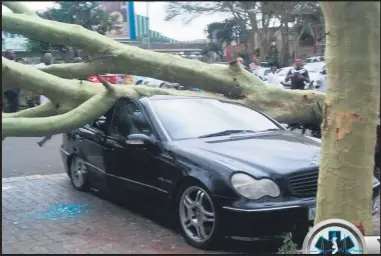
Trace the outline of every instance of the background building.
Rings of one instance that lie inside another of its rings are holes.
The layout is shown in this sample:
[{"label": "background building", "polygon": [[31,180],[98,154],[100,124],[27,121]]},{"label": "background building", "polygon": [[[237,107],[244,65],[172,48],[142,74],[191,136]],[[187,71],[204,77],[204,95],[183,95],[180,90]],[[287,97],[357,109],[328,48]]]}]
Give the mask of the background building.
[{"label": "background building", "polygon": [[149,29],[149,17],[144,16],[140,15],[135,15],[136,40],[139,41],[146,41],[148,38],[148,33],[150,33],[150,41],[152,42],[173,43],[179,43],[180,41],[167,37],[159,32]]}]

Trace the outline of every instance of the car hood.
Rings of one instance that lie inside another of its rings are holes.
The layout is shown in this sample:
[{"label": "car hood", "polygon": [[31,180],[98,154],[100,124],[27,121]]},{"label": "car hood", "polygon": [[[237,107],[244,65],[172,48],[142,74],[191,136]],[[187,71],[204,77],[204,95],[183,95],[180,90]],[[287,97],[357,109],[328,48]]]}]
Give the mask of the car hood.
[{"label": "car hood", "polygon": [[214,161],[227,167],[233,171],[241,171],[249,173],[255,176],[261,176],[284,175],[305,169],[318,168],[320,161],[320,143],[318,139],[312,139],[292,132],[284,131],[278,132],[269,132],[258,134],[251,136],[246,135],[234,136],[227,136],[204,139],[182,141],[177,144],[177,146],[188,153],[195,154],[202,158]]}]

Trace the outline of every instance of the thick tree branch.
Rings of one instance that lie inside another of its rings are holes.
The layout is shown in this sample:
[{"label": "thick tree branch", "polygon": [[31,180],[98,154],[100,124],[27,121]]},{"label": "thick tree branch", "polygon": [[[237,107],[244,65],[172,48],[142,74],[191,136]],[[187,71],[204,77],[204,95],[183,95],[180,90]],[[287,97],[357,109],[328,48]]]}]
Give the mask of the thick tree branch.
[{"label": "thick tree branch", "polygon": [[[67,78],[81,77],[105,73],[125,73],[127,69],[129,74],[147,76],[167,81],[176,82],[187,86],[199,88],[216,93],[244,98],[244,102],[251,106],[271,115],[279,121],[288,123],[295,122],[317,122],[311,113],[318,112],[316,101],[322,102],[325,94],[309,91],[292,91],[273,88],[241,68],[222,67],[206,64],[198,61],[185,59],[181,57],[144,50],[137,47],[125,45],[78,26],[40,19],[21,14],[3,14],[3,30],[23,35],[52,43],[59,43],[85,49],[91,48],[92,52],[100,52],[109,57],[100,59],[87,63],[82,63],[55,65],[43,68],[44,72],[39,71],[32,67],[28,67],[21,64],[3,60],[3,81],[44,95],[53,100],[65,99],[57,113],[63,114],[101,91],[100,85],[84,81],[74,81],[55,77],[45,72]],[[140,87],[132,87],[125,89],[118,88],[118,93],[138,97],[156,94],[184,94],[184,92],[177,91],[144,89]],[[144,95],[138,93],[143,91]]]},{"label": "thick tree branch", "polygon": [[[97,118],[106,112],[114,104],[117,99],[117,95],[113,89],[109,88],[104,92],[96,95],[76,108],[64,114],[50,117],[36,118],[2,118],[2,137],[16,136],[29,137],[43,136],[57,134],[70,131],[78,127],[81,127]],[[93,108],[96,104],[97,108]]]},{"label": "thick tree branch", "polygon": [[[2,29],[10,33],[21,34],[31,39],[42,40],[53,44],[66,45],[81,49],[85,49],[91,53],[106,53],[110,49],[117,47],[120,43],[112,39],[106,37],[96,32],[86,29],[79,25],[70,24],[39,18],[41,17],[31,17],[30,15],[13,13],[2,13]],[[89,42],[93,42],[90,45]]]},{"label": "thick tree branch", "polygon": [[65,99],[69,99],[72,101],[78,101],[82,102],[98,92],[89,92],[89,85],[93,85],[93,83],[84,81],[84,82],[60,78],[41,71],[31,66],[24,65],[20,63],[9,60],[3,57],[2,60],[2,83],[7,85],[12,88],[20,88],[40,94],[44,95],[50,99],[55,103],[59,103],[60,100]]},{"label": "thick tree branch", "polygon": [[31,10],[21,2],[13,1],[12,2],[8,1],[2,1],[2,5],[6,6],[7,7],[15,13],[17,13],[33,16],[39,17],[38,16],[35,11]]},{"label": "thick tree branch", "polygon": [[54,115],[58,114],[57,113],[56,105],[51,102],[52,101],[47,101],[41,105],[31,108],[26,109],[18,112],[12,113],[4,113],[2,114],[2,118],[8,118],[27,117],[44,117]]}]

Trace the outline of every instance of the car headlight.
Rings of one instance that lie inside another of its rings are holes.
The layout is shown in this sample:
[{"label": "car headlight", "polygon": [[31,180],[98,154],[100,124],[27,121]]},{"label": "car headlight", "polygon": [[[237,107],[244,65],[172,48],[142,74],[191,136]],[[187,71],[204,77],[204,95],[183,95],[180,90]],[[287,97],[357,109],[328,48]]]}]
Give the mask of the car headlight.
[{"label": "car headlight", "polygon": [[380,185],[380,181],[375,177],[373,177],[373,185],[372,183],[373,187],[374,188]]},{"label": "car headlight", "polygon": [[236,173],[231,178],[231,183],[238,193],[247,198],[252,199],[259,199],[265,196],[276,197],[280,196],[280,191],[278,186],[272,181],[268,179],[257,180],[248,175],[241,173]]}]

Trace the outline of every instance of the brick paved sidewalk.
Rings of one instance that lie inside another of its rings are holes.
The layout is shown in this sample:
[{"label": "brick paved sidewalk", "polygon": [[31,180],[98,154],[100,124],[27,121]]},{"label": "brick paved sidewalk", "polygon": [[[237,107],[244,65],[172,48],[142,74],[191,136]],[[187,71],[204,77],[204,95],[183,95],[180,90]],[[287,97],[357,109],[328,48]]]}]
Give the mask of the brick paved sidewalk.
[{"label": "brick paved sidewalk", "polygon": [[[3,253],[14,253],[18,254],[29,253],[149,253],[157,254],[164,253],[178,254],[201,253],[211,253],[192,248],[184,242],[181,236],[169,228],[161,225],[156,221],[143,217],[138,213],[99,198],[89,193],[82,193],[73,189],[66,174],[40,175],[22,177],[8,178],[2,180],[2,245]],[[234,247],[238,247],[240,252],[247,251],[258,251],[259,247],[269,247],[270,245],[260,245],[246,242],[245,244],[232,245],[231,251],[237,251]],[[374,219],[374,226],[375,234],[380,235],[379,213]],[[279,248],[273,244],[273,248]]]}]

